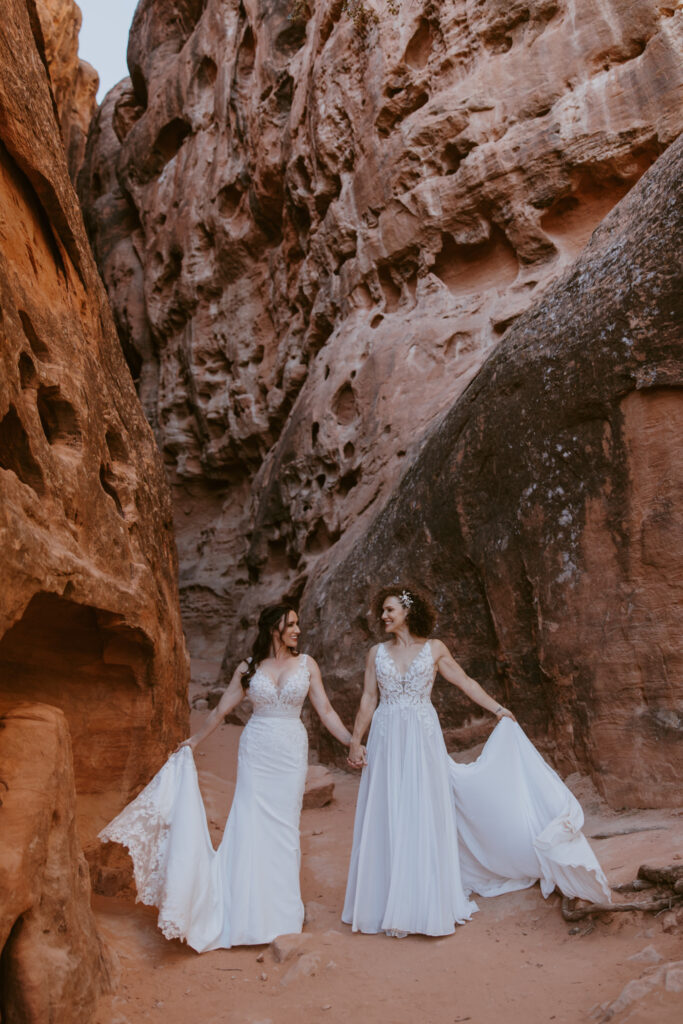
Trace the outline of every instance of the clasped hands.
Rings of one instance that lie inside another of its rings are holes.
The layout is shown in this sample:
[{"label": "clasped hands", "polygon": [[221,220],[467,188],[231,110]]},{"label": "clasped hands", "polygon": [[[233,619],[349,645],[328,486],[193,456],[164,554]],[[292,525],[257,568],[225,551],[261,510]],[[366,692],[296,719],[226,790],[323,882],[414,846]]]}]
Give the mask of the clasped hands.
[{"label": "clasped hands", "polygon": [[347,759],[349,766],[355,769],[360,769],[367,765],[367,752],[365,747],[361,744],[355,744],[351,743],[349,750],[349,753]]}]

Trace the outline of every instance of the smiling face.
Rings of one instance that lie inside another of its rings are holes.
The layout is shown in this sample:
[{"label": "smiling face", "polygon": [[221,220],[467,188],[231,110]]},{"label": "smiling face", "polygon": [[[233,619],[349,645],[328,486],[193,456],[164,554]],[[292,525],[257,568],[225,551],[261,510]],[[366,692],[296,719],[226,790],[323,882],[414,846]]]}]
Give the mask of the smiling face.
[{"label": "smiling face", "polygon": [[389,596],[383,602],[381,618],[386,632],[393,633],[406,622],[408,611],[401,603],[398,597],[394,596]]},{"label": "smiling face", "polygon": [[280,621],[274,634],[274,638],[278,636],[283,644],[291,651],[296,652],[298,647],[298,641],[301,632],[298,623],[298,617],[295,611],[289,611]]}]

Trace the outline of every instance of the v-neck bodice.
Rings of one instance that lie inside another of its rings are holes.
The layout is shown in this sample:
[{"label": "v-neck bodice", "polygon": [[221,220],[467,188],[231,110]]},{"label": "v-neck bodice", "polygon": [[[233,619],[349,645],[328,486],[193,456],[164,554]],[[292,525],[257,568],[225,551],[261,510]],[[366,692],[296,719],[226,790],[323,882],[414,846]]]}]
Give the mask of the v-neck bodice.
[{"label": "v-neck bodice", "polygon": [[409,705],[430,703],[432,686],[434,679],[434,663],[429,642],[428,640],[413,659],[405,672],[401,673],[389,652],[386,644],[379,644],[376,655],[375,666],[380,693],[380,703],[387,704]]},{"label": "v-neck bodice", "polygon": [[269,717],[287,717],[298,718],[310,684],[310,678],[306,655],[302,654],[297,659],[294,669],[283,675],[281,682],[278,686],[264,669],[257,667],[250,682],[248,693],[256,716]]}]

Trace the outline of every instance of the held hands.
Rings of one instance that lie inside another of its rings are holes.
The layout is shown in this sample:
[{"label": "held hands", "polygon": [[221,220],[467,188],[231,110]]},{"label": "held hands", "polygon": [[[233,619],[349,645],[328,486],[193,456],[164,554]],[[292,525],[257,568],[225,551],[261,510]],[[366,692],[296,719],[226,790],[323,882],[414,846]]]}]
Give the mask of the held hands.
[{"label": "held hands", "polygon": [[367,753],[366,749],[363,745],[351,743],[347,760],[348,765],[355,769],[361,769],[367,765]]}]

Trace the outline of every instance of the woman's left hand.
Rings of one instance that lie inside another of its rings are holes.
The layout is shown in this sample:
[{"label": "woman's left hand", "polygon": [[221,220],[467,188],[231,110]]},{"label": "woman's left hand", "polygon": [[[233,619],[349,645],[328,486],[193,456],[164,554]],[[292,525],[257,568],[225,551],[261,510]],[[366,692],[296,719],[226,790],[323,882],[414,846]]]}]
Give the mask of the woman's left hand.
[{"label": "woman's left hand", "polygon": [[517,721],[515,716],[509,709],[499,706],[494,713],[499,721],[503,718],[508,718],[515,722]]},{"label": "woman's left hand", "polygon": [[193,753],[195,748],[195,743],[192,736],[180,743],[174,752],[175,753],[179,752],[183,747],[189,747]]}]

